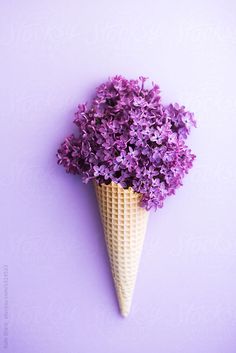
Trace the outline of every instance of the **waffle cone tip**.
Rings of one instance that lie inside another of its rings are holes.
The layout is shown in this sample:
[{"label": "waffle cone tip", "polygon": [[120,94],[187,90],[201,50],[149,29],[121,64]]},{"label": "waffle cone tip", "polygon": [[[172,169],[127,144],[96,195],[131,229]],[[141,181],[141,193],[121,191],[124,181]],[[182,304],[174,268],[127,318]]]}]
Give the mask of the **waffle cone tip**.
[{"label": "waffle cone tip", "polygon": [[126,317],[128,316],[130,312],[132,299],[131,297],[129,298],[123,298],[119,296],[119,293],[118,295],[118,299],[120,312],[121,316],[125,318]]},{"label": "waffle cone tip", "polygon": [[125,311],[122,311],[122,308],[121,310],[121,316],[125,318],[129,315],[129,312]]}]

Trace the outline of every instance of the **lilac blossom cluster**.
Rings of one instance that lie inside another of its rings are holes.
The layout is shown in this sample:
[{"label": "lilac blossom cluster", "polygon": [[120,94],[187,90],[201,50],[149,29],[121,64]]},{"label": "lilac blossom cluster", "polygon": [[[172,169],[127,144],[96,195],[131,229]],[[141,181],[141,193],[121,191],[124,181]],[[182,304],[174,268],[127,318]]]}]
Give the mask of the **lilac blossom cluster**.
[{"label": "lilac blossom cluster", "polygon": [[81,175],[85,184],[90,180],[96,180],[98,184],[114,182],[118,183],[124,188],[132,187],[134,191],[142,194],[141,206],[148,210],[163,207],[163,202],[167,196],[174,194],[176,189],[182,185],[183,178],[190,168],[195,157],[185,143],[191,127],[196,125],[193,114],[185,110],[185,107],[177,104],[171,104],[166,106],[161,103],[159,86],[153,83],[149,89],[145,87],[146,78],[141,77],[137,80],[128,80],[121,76],[115,76],[97,88],[96,95],[88,107],[88,103],[79,105],[74,122],[77,127],[78,132],[76,136],[73,134],[66,138],[59,148],[57,155],[59,164],[63,165],[68,173]]}]

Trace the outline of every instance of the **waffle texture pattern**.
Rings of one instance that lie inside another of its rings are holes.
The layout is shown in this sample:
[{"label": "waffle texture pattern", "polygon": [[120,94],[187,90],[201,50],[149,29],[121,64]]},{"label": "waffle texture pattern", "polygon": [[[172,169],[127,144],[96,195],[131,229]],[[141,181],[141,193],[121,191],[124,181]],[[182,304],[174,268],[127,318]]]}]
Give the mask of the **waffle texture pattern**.
[{"label": "waffle texture pattern", "polygon": [[124,189],[118,184],[112,182],[108,185],[104,184],[99,185],[95,183],[95,188],[105,235],[105,239],[106,243],[113,277],[121,313],[124,317],[128,315],[131,307],[132,300],[140,258],[142,251],[149,213],[143,208],[139,206],[141,198],[141,194],[134,192],[132,188]]}]

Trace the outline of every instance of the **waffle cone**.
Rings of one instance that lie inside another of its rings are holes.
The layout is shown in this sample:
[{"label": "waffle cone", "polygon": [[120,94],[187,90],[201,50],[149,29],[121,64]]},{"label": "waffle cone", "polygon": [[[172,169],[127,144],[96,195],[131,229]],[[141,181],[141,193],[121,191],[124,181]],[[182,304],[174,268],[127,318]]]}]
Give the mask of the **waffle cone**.
[{"label": "waffle cone", "polygon": [[128,315],[131,307],[132,299],[140,258],[142,251],[147,224],[149,212],[139,206],[141,194],[133,192],[132,188],[126,189],[117,184],[113,183],[106,185],[105,184],[99,185],[95,183],[95,188],[98,202],[105,235],[105,239],[109,257],[113,279],[115,286],[121,314],[124,316]]}]

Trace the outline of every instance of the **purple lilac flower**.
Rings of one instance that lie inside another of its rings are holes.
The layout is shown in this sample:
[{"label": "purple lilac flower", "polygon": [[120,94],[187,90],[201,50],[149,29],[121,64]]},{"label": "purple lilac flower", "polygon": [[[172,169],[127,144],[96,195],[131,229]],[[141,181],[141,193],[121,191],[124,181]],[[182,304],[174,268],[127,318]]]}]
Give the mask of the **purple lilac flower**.
[{"label": "purple lilac flower", "polygon": [[167,196],[174,194],[176,189],[182,185],[183,178],[191,167],[195,157],[185,143],[191,128],[196,126],[194,115],[178,104],[162,105],[159,86],[154,83],[149,88],[145,88],[146,78],[141,77],[137,80],[128,80],[120,76],[115,76],[99,86],[90,106],[86,104],[79,104],[74,121],[77,128],[77,135],[69,135],[57,150],[58,164],[63,165],[68,173],[81,175],[84,183],[94,179],[98,183],[108,183],[112,182],[118,183],[125,188],[131,187],[137,192],[142,193],[141,206],[147,209],[156,209],[163,206],[163,202]]}]

